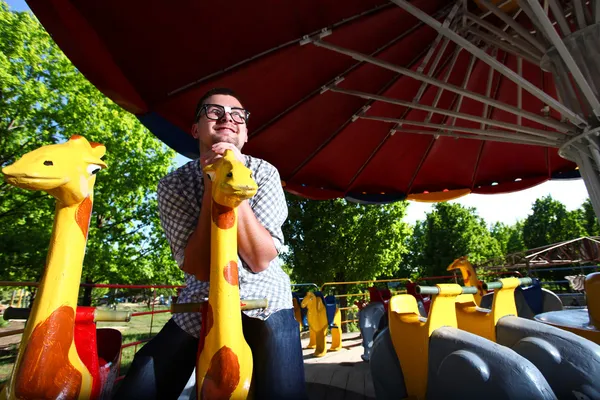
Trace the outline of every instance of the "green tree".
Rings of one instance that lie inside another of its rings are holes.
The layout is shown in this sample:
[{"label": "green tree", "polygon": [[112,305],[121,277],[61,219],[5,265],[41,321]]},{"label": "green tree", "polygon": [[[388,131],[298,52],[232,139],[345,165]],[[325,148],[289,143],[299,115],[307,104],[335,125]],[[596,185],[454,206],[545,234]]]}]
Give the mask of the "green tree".
[{"label": "green tree", "polygon": [[503,254],[498,242],[489,232],[482,218],[477,215],[474,208],[466,208],[459,204],[444,202],[435,204],[432,211],[428,213],[425,220],[417,222],[410,243],[410,253],[408,259],[410,268],[422,276],[432,276],[447,275],[447,267],[455,259],[462,256],[468,256],[471,262],[476,263]]},{"label": "green tree", "polygon": [[404,243],[410,233],[409,226],[402,221],[406,208],[406,202],[398,202],[386,205],[362,205],[339,199],[328,201],[315,201],[304,199],[291,195],[287,195],[289,214],[287,222],[284,226],[284,234],[290,250],[283,257],[291,270],[292,278],[297,282],[313,282],[319,284],[329,281],[348,281],[371,280],[383,275],[393,277],[397,273],[406,249]]},{"label": "green tree", "polygon": [[[172,259],[158,220],[156,198],[156,186],[159,178],[167,173],[173,164],[174,152],[168,149],[140,124],[138,120],[108,99],[84,78],[58,48],[38,22],[28,13],[10,12],[6,4],[0,1],[0,165],[7,165],[25,153],[42,145],[63,142],[74,134],[81,134],[91,141],[100,142],[107,147],[106,161],[109,169],[99,172],[95,190],[95,200],[83,273],[84,282],[157,283],[179,283],[182,275]],[[1,183],[0,188],[0,270],[0,279],[19,280],[37,280],[41,276],[53,221],[54,199],[42,192],[29,192]]]},{"label": "green tree", "polygon": [[579,211],[569,212],[563,204],[549,195],[535,201],[532,208],[532,214],[525,219],[523,226],[523,241],[528,249],[532,249],[554,243],[577,238],[586,235],[585,230],[581,223]]},{"label": "green tree", "polygon": [[500,222],[495,223],[491,228],[490,233],[492,237],[496,239],[500,247],[501,254],[505,255],[526,250],[522,236],[523,223],[519,221],[514,225],[510,226]]},{"label": "green tree", "polygon": [[579,210],[579,216],[580,222],[586,232],[587,236],[600,236],[600,225],[597,218],[591,202],[589,198],[584,202]]}]

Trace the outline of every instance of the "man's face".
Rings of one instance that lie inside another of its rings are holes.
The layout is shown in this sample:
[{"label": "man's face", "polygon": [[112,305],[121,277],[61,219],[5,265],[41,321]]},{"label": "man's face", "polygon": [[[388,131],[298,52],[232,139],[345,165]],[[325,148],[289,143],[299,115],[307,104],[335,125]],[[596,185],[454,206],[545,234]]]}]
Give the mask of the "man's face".
[{"label": "man's face", "polygon": [[[247,125],[234,122],[230,114],[226,111],[220,119],[216,120],[207,118],[206,114],[203,110],[199,119],[192,127],[192,134],[194,138],[199,139],[200,147],[200,151],[203,152],[210,150],[213,144],[224,142],[230,143],[236,146],[240,150],[247,141],[248,137],[247,129]],[[242,109],[242,105],[235,97],[226,95],[213,95],[206,100],[203,104],[211,104]]]}]

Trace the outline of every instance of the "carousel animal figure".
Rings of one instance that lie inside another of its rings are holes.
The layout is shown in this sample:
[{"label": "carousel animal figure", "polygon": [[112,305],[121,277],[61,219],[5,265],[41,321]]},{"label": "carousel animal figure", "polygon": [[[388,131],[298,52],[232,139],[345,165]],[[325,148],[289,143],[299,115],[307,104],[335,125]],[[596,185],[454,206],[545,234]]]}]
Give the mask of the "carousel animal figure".
[{"label": "carousel animal figure", "polygon": [[487,292],[483,289],[482,282],[478,279],[477,274],[474,267],[468,260],[468,256],[464,256],[455,260],[448,266],[447,270],[452,271],[459,270],[463,279],[464,285],[468,287],[473,287],[477,288],[477,293],[473,294],[473,297],[477,303],[477,304],[481,304],[481,299]]},{"label": "carousel animal figure", "polygon": [[358,312],[360,332],[363,340],[362,345],[364,349],[363,353],[361,357],[364,361],[368,362],[370,358],[370,354],[377,331],[379,330],[382,319],[385,319],[385,311],[384,304],[380,302],[370,302]]},{"label": "carousel animal figure", "polygon": [[[531,285],[524,287],[519,286],[514,292],[515,301],[517,309],[518,316],[525,318],[532,319],[537,314],[542,312],[562,310],[563,306],[559,297],[549,290],[542,288],[539,281],[536,279],[531,281]],[[494,294],[493,292],[488,293],[485,289],[481,280],[479,280],[475,269],[466,256],[464,256],[455,260],[447,269],[448,271],[459,270],[463,278],[464,286],[477,287],[477,293],[473,297],[477,305],[484,308],[491,308]]]},{"label": "carousel animal figure", "polygon": [[315,348],[314,357],[321,357],[327,354],[326,345],[326,334],[329,327],[331,331],[332,341],[329,351],[336,351],[342,349],[341,340],[341,314],[339,308],[333,303],[326,304],[326,300],[323,296],[321,292],[308,292],[302,301],[301,306],[308,309],[307,317],[309,326],[311,333],[311,342],[313,333]]},{"label": "carousel animal figure", "polygon": [[417,292],[433,296],[428,319],[421,317],[414,295],[403,294],[392,297],[388,312],[389,326],[377,336],[371,354],[370,367],[377,398],[414,399],[480,398],[483,393],[492,393],[494,398],[521,398],[556,399],[555,395],[542,374],[532,363],[512,350],[484,338],[457,328],[456,297],[464,293],[474,294],[477,289],[472,287],[461,287],[455,284],[440,284]]},{"label": "carousel animal figure", "polygon": [[573,333],[529,319],[518,317],[514,293],[515,289],[521,285],[529,285],[532,278],[506,278],[496,282],[483,284],[484,290],[493,289],[495,293],[491,309],[478,307],[472,294],[462,294],[456,298],[456,312],[458,328],[477,335],[510,348],[534,364],[544,376],[559,399],[595,398],[600,396],[600,382],[597,378],[600,374],[600,346]]},{"label": "carousel animal figure", "polygon": [[237,225],[237,208],[241,202],[254,196],[258,188],[249,169],[235,157],[232,151],[227,150],[222,158],[204,168],[212,182],[210,285],[208,301],[203,318],[199,355],[196,369],[197,377],[198,399],[243,399],[248,397],[252,381],[253,363],[251,350],[243,335],[238,276]]},{"label": "carousel animal figure", "polygon": [[302,298],[300,293],[296,292],[292,292],[293,306],[295,319],[299,324],[299,329],[302,333],[303,330],[308,328],[307,314],[307,310],[301,307]]},{"label": "carousel animal figure", "polygon": [[5,180],[11,185],[28,190],[45,191],[56,199],[55,217],[45,269],[25,330],[10,380],[1,393],[0,397],[7,399],[83,399],[97,398],[101,391],[98,361],[76,345],[75,336],[78,294],[93,202],[93,190],[97,172],[107,166],[102,159],[106,150],[103,145],[88,141],[82,136],[74,135],[65,143],[44,146],[26,154],[20,159],[2,170]]}]

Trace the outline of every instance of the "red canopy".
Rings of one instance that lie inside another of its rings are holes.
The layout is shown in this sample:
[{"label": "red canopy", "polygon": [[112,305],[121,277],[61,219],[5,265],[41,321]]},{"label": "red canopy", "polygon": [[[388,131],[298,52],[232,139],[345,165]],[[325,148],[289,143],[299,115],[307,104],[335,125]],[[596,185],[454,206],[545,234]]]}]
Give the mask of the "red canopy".
[{"label": "red canopy", "polygon": [[[550,179],[578,176],[575,164],[558,156],[557,149],[575,130],[575,126],[561,120],[561,115],[539,98],[463,48],[397,5],[382,0],[306,0],[291,3],[271,0],[215,2],[184,1],[172,2],[153,0],[140,1],[28,0],[31,9],[76,67],[105,94],[136,116],[159,138],[184,156],[197,156],[197,144],[189,134],[197,99],[211,87],[229,87],[236,91],[252,115],[249,122],[250,140],[243,151],[275,164],[288,191],[315,199],[345,198],[365,202],[388,202],[408,197],[434,201],[467,193],[501,193],[524,189]],[[452,3],[442,0],[419,0],[410,4],[476,45],[488,55],[547,94],[556,98],[553,76],[539,68],[537,61],[473,39],[465,33],[476,25],[459,21],[469,12],[501,31],[504,22],[472,4],[458,14]]]}]

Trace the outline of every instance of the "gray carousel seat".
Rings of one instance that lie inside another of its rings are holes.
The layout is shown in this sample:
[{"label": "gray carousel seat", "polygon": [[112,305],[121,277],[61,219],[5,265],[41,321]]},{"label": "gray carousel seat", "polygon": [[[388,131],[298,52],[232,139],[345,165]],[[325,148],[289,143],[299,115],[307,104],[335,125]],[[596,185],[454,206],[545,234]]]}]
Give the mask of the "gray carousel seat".
[{"label": "gray carousel seat", "polygon": [[[557,399],[542,373],[529,361],[510,349],[473,334],[452,327],[443,327],[435,330],[430,339],[428,364],[427,399]],[[370,368],[377,399],[399,399],[408,397],[401,368],[395,352],[389,332],[387,328],[376,337],[371,354]]]},{"label": "gray carousel seat", "polygon": [[385,313],[384,304],[379,302],[373,302],[366,305],[363,309],[359,311],[359,324],[361,335],[363,339],[362,344],[365,352],[360,356],[364,361],[368,362],[370,358],[370,353],[373,346],[373,342],[376,332]]},{"label": "gray carousel seat", "polygon": [[[542,288],[539,281],[535,280],[532,285],[524,288],[518,287],[514,293],[518,316],[523,318],[532,319],[538,314],[545,312],[562,310],[564,307],[559,297],[549,290]],[[481,302],[480,307],[490,309],[492,306],[494,292],[483,295]]]}]

